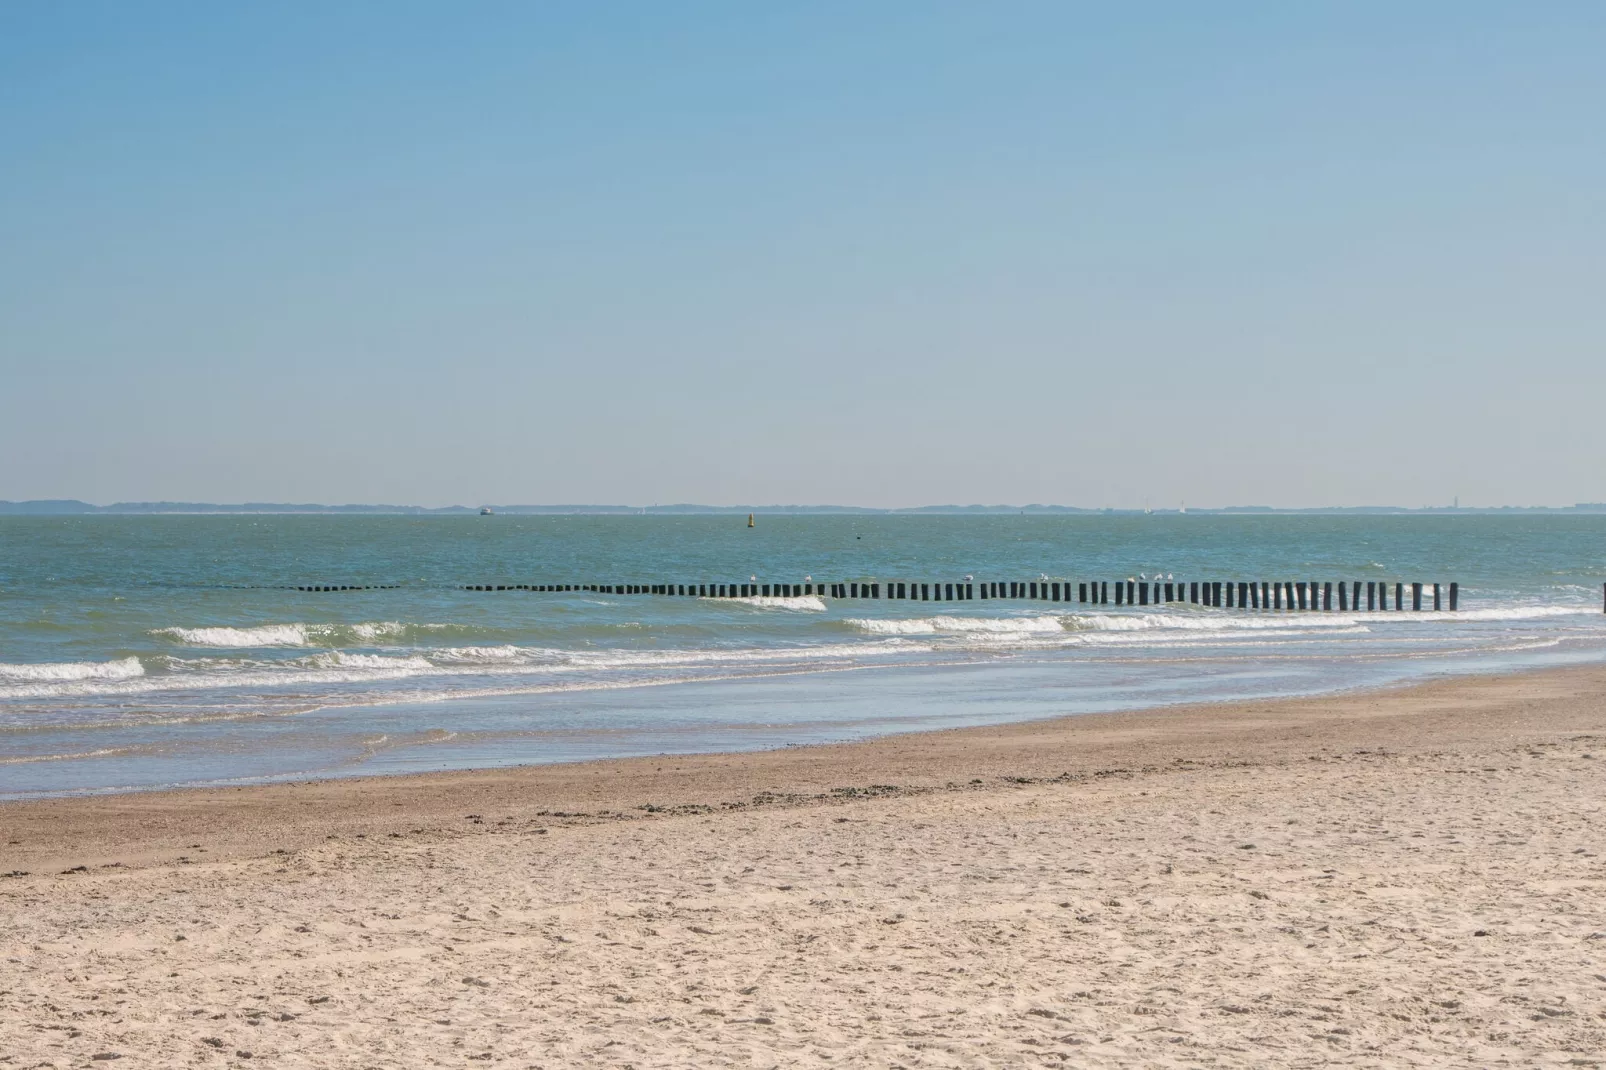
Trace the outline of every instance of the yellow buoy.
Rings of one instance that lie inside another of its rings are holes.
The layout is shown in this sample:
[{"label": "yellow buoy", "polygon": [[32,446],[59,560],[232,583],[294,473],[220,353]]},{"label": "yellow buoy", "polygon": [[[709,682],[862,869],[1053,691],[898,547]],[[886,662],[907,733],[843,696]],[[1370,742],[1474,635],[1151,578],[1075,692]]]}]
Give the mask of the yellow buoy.
[{"label": "yellow buoy", "polygon": [[755,527],[754,514],[750,513],[748,518],[747,527],[751,528]]}]

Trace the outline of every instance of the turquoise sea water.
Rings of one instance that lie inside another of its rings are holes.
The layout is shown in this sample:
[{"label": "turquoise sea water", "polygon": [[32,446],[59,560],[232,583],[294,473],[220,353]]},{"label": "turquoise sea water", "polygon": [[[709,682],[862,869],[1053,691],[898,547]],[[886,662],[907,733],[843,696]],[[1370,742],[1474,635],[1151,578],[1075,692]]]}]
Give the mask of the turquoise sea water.
[{"label": "turquoise sea water", "polygon": [[[1606,516],[844,516],[785,517],[667,516],[209,516],[0,518],[0,797],[572,760],[598,756],[751,748],[1184,701],[1315,692],[1606,657]],[[1126,607],[1020,600],[931,602],[819,598],[725,600],[583,592],[463,591],[464,585],[773,583],[1109,580],[1145,575],[1185,581],[1459,581],[1458,613],[1277,612],[1175,605]],[[314,594],[285,587],[386,585],[388,589]]]}]

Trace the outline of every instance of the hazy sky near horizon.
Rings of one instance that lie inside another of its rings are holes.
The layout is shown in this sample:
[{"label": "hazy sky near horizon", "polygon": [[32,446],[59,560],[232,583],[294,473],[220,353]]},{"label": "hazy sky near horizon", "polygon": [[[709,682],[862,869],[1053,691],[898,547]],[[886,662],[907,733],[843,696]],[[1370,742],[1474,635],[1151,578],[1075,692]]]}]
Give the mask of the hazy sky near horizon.
[{"label": "hazy sky near horizon", "polygon": [[1597,3],[419,3],[241,4],[17,1],[0,10],[0,498],[445,503],[1054,503],[1087,506],[1554,504],[1606,500],[1606,137],[1606,7]]}]

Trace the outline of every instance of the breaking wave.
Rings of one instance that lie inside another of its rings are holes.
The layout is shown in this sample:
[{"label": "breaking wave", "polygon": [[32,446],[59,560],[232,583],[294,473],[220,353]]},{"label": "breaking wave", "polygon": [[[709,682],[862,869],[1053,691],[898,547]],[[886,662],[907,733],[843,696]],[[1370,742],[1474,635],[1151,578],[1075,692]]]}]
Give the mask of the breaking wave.
[{"label": "breaking wave", "polygon": [[0,682],[41,683],[100,680],[107,681],[124,680],[144,676],[145,669],[137,657],[130,657],[104,662],[82,662],[19,664],[0,663]]},{"label": "breaking wave", "polygon": [[414,627],[430,628],[430,625],[411,626],[398,622],[369,622],[352,624],[289,623],[242,627],[171,627],[152,630],[151,634],[175,640],[185,645],[224,648],[335,646],[345,643],[362,643],[402,638]]},{"label": "breaking wave", "polygon": [[823,599],[817,596],[804,595],[797,597],[754,596],[750,597],[701,599],[722,604],[740,604],[764,608],[824,612],[827,608]]}]

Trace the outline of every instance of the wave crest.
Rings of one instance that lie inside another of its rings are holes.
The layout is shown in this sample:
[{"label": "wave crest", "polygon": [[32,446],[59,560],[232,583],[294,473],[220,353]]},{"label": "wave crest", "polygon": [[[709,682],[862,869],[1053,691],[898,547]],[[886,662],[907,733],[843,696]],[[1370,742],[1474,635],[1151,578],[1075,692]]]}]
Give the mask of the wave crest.
[{"label": "wave crest", "polygon": [[806,595],[797,597],[754,596],[750,597],[702,599],[723,604],[740,604],[758,607],[804,611],[824,612],[827,608],[823,600],[817,596]]},{"label": "wave crest", "polygon": [[345,642],[370,642],[404,636],[409,627],[401,622],[364,622],[353,624],[307,623],[273,624],[241,627],[221,626],[188,628],[176,627],[154,629],[151,634],[176,640],[184,645],[224,648],[335,646]]},{"label": "wave crest", "polygon": [[22,664],[0,663],[0,681],[33,682],[62,682],[92,680],[121,680],[144,676],[145,669],[137,657],[130,657],[104,662],[81,662]]}]

